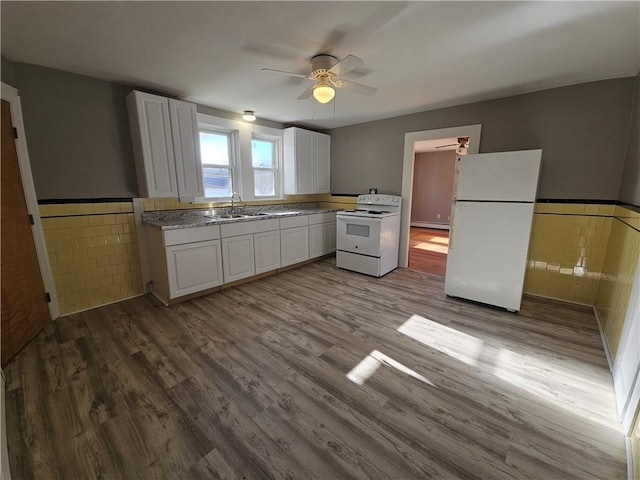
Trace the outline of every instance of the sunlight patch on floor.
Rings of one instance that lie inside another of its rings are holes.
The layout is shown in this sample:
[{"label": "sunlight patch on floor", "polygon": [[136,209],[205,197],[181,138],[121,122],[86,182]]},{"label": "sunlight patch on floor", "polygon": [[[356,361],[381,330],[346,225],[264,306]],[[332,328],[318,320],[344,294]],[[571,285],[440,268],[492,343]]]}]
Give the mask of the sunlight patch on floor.
[{"label": "sunlight patch on floor", "polygon": [[423,242],[411,247],[413,248],[421,250],[429,251],[437,253],[448,254],[448,245],[433,244],[430,242]]},{"label": "sunlight patch on floor", "polygon": [[435,385],[425,377],[421,375],[390,357],[377,350],[374,350],[366,357],[347,374],[347,378],[358,385],[362,385],[383,365],[389,366],[411,377],[431,386],[435,387]]},{"label": "sunlight patch on floor", "polygon": [[[622,430],[619,422],[610,420],[617,418],[614,394],[611,388],[585,376],[573,375],[568,371],[568,366],[543,361],[532,356],[518,353],[499,346],[497,356],[489,361],[493,366],[490,371],[480,361],[484,344],[482,340],[424,317],[414,314],[396,330],[421,343],[468,365],[481,368],[485,367],[485,371],[500,380],[516,387],[541,402],[568,412],[574,415],[617,432]],[[600,402],[598,414],[588,411],[581,407],[580,395],[597,395]],[[549,378],[558,378],[558,385],[532,381],[535,376],[530,373],[532,369],[550,371]]]},{"label": "sunlight patch on floor", "polygon": [[412,338],[425,345],[429,346],[458,360],[472,366],[478,365],[478,359],[482,351],[483,341],[464,333],[428,319],[414,314],[396,330]]}]

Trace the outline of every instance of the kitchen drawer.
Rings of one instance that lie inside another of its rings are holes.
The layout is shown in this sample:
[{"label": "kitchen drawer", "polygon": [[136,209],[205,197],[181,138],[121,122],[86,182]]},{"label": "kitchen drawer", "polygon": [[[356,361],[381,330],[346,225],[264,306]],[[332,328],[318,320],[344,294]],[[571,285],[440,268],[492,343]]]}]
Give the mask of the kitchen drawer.
[{"label": "kitchen drawer", "polygon": [[292,228],[297,227],[304,226],[308,226],[309,222],[309,215],[301,215],[292,217],[284,218],[280,218],[280,229]]},{"label": "kitchen drawer", "polygon": [[164,245],[169,246],[196,242],[220,239],[220,229],[218,225],[209,225],[211,226],[195,227],[164,231]]},{"label": "kitchen drawer", "polygon": [[324,213],[312,214],[308,216],[310,225],[331,222],[336,222],[336,212],[327,212],[329,213]]},{"label": "kitchen drawer", "polygon": [[266,219],[262,220],[257,220],[240,222],[227,224],[223,224],[220,226],[222,239],[224,238],[242,235],[266,232],[268,231],[279,230],[280,227],[278,219]]}]

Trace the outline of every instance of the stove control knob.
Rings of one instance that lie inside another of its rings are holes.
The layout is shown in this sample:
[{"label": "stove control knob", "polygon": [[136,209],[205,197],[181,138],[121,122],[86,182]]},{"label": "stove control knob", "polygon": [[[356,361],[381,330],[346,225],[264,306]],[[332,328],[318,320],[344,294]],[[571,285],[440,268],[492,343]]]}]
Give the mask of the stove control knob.
[{"label": "stove control knob", "polygon": [[380,200],[378,199],[380,198],[376,196],[374,199],[376,201]]}]

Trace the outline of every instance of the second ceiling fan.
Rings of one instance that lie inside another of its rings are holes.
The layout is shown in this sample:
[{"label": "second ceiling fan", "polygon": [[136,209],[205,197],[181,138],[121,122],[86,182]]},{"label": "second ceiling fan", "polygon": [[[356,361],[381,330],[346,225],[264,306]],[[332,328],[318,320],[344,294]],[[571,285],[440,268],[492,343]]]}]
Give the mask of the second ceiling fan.
[{"label": "second ceiling fan", "polygon": [[341,88],[365,95],[372,95],[376,93],[376,88],[340,78],[344,74],[364,64],[361,59],[352,55],[348,55],[339,61],[335,56],[327,54],[318,54],[311,58],[311,71],[308,75],[278,70],[263,68],[262,71],[270,72],[314,81],[315,83],[305,90],[298,98],[300,100],[307,99],[313,95],[316,100],[321,103],[328,103],[334,98],[335,94],[334,88]]},{"label": "second ceiling fan", "polygon": [[456,153],[460,155],[464,155],[468,153],[468,149],[469,137],[457,137],[457,143],[454,143],[445,145],[437,146],[436,149],[450,147],[457,145]]}]

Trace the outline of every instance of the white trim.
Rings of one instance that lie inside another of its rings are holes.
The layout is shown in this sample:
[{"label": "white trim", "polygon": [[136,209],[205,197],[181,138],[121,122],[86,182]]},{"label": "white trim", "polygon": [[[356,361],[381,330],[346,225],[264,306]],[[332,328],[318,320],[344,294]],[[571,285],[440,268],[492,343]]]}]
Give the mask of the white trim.
[{"label": "white trim", "polygon": [[625,434],[625,445],[627,465],[627,480],[634,480],[633,476],[633,469],[634,465],[633,460],[633,450],[631,442],[631,438]]},{"label": "white trim", "polygon": [[479,153],[479,148],[482,124],[471,125],[405,133],[403,165],[401,221],[399,256],[399,266],[405,268],[408,266],[409,242],[409,233],[410,225],[413,182],[414,161],[415,157],[414,143],[418,141],[465,136],[470,136],[469,147],[469,154],[475,154]]},{"label": "white trim", "polygon": [[609,349],[607,340],[603,329],[601,323],[599,315],[596,307],[592,306],[593,310],[597,323],[598,329],[600,334],[603,347],[606,357],[609,369],[613,374],[613,368],[614,364],[612,358],[611,353]]},{"label": "white trim", "polygon": [[57,294],[48,255],[39,209],[30,163],[22,114],[21,102],[18,94],[18,90],[4,83],[1,83],[1,99],[10,102],[12,123],[18,134],[16,142],[17,156],[28,213],[33,216],[34,224],[32,229],[39,266],[45,290],[50,294],[51,300],[48,304],[51,319],[54,320],[60,317],[60,313]]},{"label": "white trim", "polygon": [[451,225],[447,224],[435,223],[425,222],[411,222],[410,225],[412,227],[431,228],[434,229],[449,230]]},{"label": "white trim", "polygon": [[142,288],[143,292],[148,293],[150,292],[150,283],[152,279],[146,239],[146,231],[142,222],[142,215],[144,212],[144,206],[143,199],[139,198],[132,198],[134,218],[135,222],[141,268],[141,274]]}]

